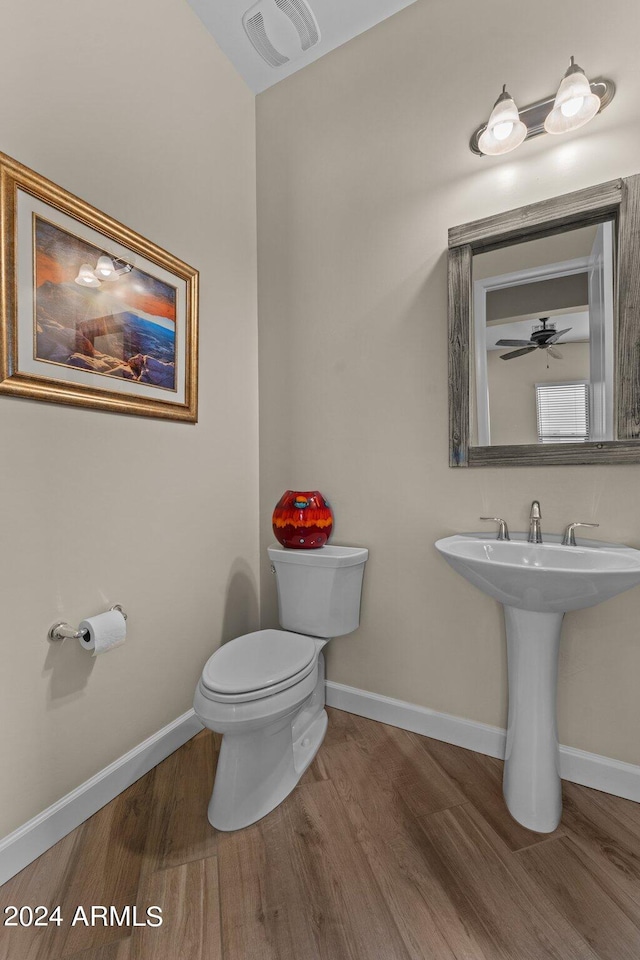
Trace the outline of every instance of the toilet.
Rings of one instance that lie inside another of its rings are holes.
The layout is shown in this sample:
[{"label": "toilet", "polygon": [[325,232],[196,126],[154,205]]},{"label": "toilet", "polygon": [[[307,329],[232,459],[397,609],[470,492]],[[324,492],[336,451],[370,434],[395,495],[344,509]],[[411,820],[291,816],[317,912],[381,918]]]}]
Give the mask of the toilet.
[{"label": "toilet", "polygon": [[238,830],[259,820],[281,803],[296,785],[315,756],[323,740],[328,721],[325,705],[325,670],[322,649],[330,639],[352,633],[359,625],[362,582],[368,550],[330,545],[311,550],[297,550],[274,545],[267,550],[277,582],[280,629],[261,630],[237,637],[220,647],[206,662],[194,698],[194,711],[204,726],[223,735],[208,816],[211,825],[222,831]]}]

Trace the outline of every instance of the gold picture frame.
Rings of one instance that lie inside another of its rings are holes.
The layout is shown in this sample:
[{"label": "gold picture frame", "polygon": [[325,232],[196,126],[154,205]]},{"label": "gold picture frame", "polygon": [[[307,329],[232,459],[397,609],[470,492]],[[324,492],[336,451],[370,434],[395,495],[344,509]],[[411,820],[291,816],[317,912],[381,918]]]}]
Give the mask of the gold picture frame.
[{"label": "gold picture frame", "polygon": [[198,343],[198,271],[137,233],[14,160],[0,153],[0,394],[133,415],[195,423],[197,419]]}]

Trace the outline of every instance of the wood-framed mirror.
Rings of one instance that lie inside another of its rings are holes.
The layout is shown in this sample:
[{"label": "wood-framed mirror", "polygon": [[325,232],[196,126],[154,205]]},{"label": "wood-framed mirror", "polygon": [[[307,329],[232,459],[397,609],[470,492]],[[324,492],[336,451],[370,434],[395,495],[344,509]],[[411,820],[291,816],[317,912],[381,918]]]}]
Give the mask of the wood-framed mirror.
[{"label": "wood-framed mirror", "polygon": [[553,465],[640,462],[640,175],[634,175],[449,229],[449,417],[451,466]]}]

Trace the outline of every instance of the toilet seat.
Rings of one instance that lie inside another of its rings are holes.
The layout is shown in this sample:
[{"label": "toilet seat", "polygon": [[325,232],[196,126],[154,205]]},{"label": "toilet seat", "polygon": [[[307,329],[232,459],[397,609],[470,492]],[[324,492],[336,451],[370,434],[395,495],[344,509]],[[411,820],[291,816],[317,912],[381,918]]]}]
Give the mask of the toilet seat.
[{"label": "toilet seat", "polygon": [[203,670],[200,687],[202,693],[207,699],[228,703],[246,702],[270,696],[297,684],[311,673],[316,665],[319,648],[313,638],[287,631],[267,629],[243,635],[232,640],[218,649],[208,660]]}]

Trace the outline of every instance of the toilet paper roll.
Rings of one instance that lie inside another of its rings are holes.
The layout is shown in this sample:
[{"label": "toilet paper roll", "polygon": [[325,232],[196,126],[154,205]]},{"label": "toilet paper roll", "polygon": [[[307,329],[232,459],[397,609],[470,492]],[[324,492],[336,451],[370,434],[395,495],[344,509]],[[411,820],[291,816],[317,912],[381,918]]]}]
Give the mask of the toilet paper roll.
[{"label": "toilet paper roll", "polygon": [[83,620],[79,625],[79,629],[87,633],[79,640],[80,644],[84,649],[92,651],[93,657],[105,653],[122,644],[126,638],[126,621],[122,613],[118,609],[109,611]]}]

